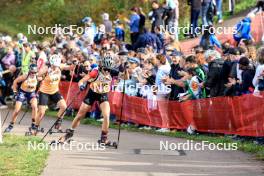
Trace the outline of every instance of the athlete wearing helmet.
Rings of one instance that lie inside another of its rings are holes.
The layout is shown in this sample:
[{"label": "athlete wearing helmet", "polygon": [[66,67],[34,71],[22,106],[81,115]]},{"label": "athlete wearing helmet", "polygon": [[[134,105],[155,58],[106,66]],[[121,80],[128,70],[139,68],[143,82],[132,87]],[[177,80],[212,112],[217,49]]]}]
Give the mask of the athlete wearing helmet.
[{"label": "athlete wearing helmet", "polygon": [[90,87],[86,96],[77,114],[72,123],[71,129],[68,129],[66,135],[62,136],[59,140],[59,142],[64,142],[73,136],[74,130],[79,126],[80,122],[85,116],[88,111],[90,111],[94,103],[94,102],[98,101],[101,109],[104,120],[103,119],[101,138],[99,141],[101,143],[106,144],[106,145],[110,143],[107,138],[108,134],[109,124],[110,110],[110,106],[108,100],[108,95],[107,95],[110,90],[112,78],[111,77],[110,72],[113,67],[113,58],[110,54],[103,57],[100,68],[95,68],[78,83],[80,90],[85,90],[87,84],[90,84]]},{"label": "athlete wearing helmet", "polygon": [[[36,130],[35,121],[37,114],[37,96],[36,92],[38,81],[37,73],[38,73],[37,65],[35,64],[31,64],[29,68],[29,73],[24,75],[20,76],[14,80],[12,88],[13,88],[13,91],[16,96],[15,110],[14,111],[12,116],[12,120],[9,125],[5,130],[5,132],[9,132],[12,130],[15,123],[17,119],[19,112],[21,109],[23,102],[26,101],[31,105],[32,111],[32,123],[31,128]],[[22,84],[19,88],[18,84]]]},{"label": "athlete wearing helmet", "polygon": [[[55,127],[56,130],[60,130],[63,116],[63,112],[65,111],[67,106],[65,101],[62,95],[60,94],[59,89],[59,85],[61,78],[61,70],[63,69],[65,70],[71,67],[61,64],[61,59],[60,55],[55,54],[50,57],[49,62],[49,66],[45,66],[45,67],[39,75],[43,77],[39,90],[39,101],[38,112],[36,120],[36,127],[39,128],[40,123],[44,116],[47,109],[47,106],[50,99],[53,103],[56,103],[59,108],[59,111],[57,115],[59,119],[56,124]],[[36,135],[38,131],[33,131],[33,134]]]}]

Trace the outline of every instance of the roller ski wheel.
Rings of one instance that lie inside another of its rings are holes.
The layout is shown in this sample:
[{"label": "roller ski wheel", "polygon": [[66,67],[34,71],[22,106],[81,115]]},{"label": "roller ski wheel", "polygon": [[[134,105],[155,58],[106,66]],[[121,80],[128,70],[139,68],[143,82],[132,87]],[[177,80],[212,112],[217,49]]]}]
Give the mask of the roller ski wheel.
[{"label": "roller ski wheel", "polygon": [[98,140],[98,144],[101,145],[103,145],[107,148],[113,148],[117,149],[118,147],[117,143],[115,142],[108,141]]},{"label": "roller ski wheel", "polygon": [[42,133],[46,132],[45,131],[44,128],[38,128],[37,130],[32,128],[33,127],[29,127],[29,132],[36,131]]},{"label": "roller ski wheel", "polygon": [[28,132],[30,131],[26,132],[25,131],[25,136],[32,136],[33,135],[32,132]]},{"label": "roller ski wheel", "polygon": [[14,127],[14,126],[10,124],[4,131],[4,133],[10,133]]},{"label": "roller ski wheel", "polygon": [[71,142],[75,141],[73,139],[69,139],[65,141],[55,140],[52,141],[51,140],[50,145],[60,145],[67,144],[71,144]]}]

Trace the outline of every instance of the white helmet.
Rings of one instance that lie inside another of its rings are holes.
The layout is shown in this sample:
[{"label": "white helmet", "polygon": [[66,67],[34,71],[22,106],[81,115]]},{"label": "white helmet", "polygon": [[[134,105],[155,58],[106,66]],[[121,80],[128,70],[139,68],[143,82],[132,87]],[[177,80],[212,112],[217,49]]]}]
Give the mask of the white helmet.
[{"label": "white helmet", "polygon": [[61,57],[59,55],[55,54],[51,56],[50,59],[50,64],[57,67],[60,67],[61,63]]},{"label": "white helmet", "polygon": [[111,55],[107,55],[103,57],[102,60],[102,67],[110,69],[112,69],[114,65],[114,61],[112,56]]}]

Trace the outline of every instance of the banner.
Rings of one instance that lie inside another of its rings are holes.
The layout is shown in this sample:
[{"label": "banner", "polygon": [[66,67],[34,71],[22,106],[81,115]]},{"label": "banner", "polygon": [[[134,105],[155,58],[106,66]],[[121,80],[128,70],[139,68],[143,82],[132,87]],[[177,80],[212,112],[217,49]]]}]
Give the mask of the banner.
[{"label": "banner", "polygon": [[[125,95],[124,100],[122,117],[122,121],[132,122],[138,124],[155,127],[177,129],[186,129],[189,125],[193,125],[198,131],[212,133],[234,134],[246,136],[264,136],[264,98],[260,97],[256,97],[253,95],[247,95],[236,97],[220,97],[196,100],[188,101],[180,103],[176,101],[151,101],[142,98]],[[111,108],[111,113],[114,114],[119,118],[121,117],[122,97],[122,93],[118,92],[109,92],[109,100]],[[76,98],[72,106],[75,109],[79,109],[83,99],[85,98],[87,91],[83,91],[80,96]],[[72,83],[72,87],[69,96],[69,103],[73,100],[79,90],[77,83]],[[61,82],[60,86],[60,90],[65,99],[66,99],[69,82]],[[151,107],[152,102],[156,104],[156,106]]]}]

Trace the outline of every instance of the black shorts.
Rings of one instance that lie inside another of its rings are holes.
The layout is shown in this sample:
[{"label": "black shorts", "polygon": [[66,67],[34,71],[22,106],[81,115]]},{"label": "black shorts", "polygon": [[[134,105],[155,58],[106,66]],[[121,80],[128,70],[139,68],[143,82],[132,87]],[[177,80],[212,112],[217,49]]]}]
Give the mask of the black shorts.
[{"label": "black shorts", "polygon": [[90,89],[89,90],[83,102],[88,105],[92,106],[96,100],[97,101],[100,103],[98,104],[100,104],[106,101],[108,101],[108,97],[107,93],[99,94]]},{"label": "black shorts", "polygon": [[47,106],[49,101],[50,100],[55,103],[57,104],[59,101],[63,99],[63,96],[58,92],[57,91],[54,95],[53,93],[52,95],[41,92],[39,92],[39,105],[43,106]]}]

